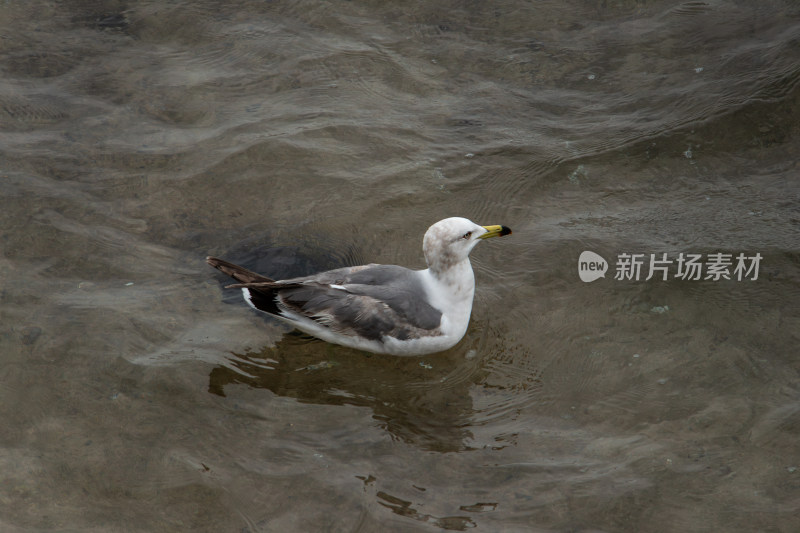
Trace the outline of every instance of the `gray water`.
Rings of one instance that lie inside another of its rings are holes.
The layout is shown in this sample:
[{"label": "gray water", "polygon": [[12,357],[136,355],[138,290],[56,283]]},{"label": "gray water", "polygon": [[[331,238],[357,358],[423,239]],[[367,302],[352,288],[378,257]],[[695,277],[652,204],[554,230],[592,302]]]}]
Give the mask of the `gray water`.
[{"label": "gray water", "polygon": [[[800,338],[800,5],[790,1],[446,2],[120,1],[2,2],[0,17],[0,531],[370,532],[389,531],[795,532],[800,528],[800,389],[797,345]],[[416,358],[377,356],[319,342],[254,313],[203,260],[211,253],[277,278],[373,261],[422,268],[421,237],[428,225],[449,215],[513,227],[513,235],[483,243],[471,254],[478,286],[469,330],[463,342],[445,353]],[[715,254],[761,258],[757,275],[715,280],[676,278],[679,254],[701,254],[706,268]],[[583,251],[594,251],[609,263],[604,279],[581,282],[577,260]],[[644,254],[642,276],[616,280],[622,254]],[[667,281],[659,273],[647,280],[649,258],[672,259]]]}]

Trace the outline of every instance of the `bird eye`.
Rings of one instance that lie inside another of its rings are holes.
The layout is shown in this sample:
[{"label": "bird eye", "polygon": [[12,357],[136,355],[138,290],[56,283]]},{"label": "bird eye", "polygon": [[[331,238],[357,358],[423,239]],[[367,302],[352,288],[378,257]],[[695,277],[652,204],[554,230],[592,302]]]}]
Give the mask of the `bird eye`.
[{"label": "bird eye", "polygon": [[461,237],[466,240],[470,238],[472,234],[472,232],[470,231],[466,233]]}]

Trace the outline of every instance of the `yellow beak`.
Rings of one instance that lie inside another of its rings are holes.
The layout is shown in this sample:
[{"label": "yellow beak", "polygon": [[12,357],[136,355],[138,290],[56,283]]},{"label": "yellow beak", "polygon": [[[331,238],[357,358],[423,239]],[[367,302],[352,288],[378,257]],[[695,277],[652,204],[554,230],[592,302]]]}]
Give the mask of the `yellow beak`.
[{"label": "yellow beak", "polygon": [[512,230],[506,226],[498,225],[492,225],[488,226],[482,226],[488,232],[478,237],[481,239],[485,239],[493,237],[503,236],[511,234]]}]

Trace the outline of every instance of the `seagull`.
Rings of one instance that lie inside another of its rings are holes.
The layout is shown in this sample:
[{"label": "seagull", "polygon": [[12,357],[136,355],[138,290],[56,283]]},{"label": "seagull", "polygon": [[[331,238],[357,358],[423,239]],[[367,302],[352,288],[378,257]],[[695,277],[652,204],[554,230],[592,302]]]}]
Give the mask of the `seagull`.
[{"label": "seagull", "polygon": [[374,353],[407,356],[425,355],[450,349],[464,337],[470,319],[475,285],[474,276],[468,255],[480,240],[512,234],[511,229],[502,225],[481,226],[465,218],[451,217],[431,225],[423,237],[423,250],[428,269],[414,270],[400,266],[373,264],[340,268],[305,277],[277,280],[252,272],[242,267],[215,257],[207,257],[207,263],[239,282],[225,288],[240,288],[247,303],[255,309],[277,318],[306,333],[328,342]]}]

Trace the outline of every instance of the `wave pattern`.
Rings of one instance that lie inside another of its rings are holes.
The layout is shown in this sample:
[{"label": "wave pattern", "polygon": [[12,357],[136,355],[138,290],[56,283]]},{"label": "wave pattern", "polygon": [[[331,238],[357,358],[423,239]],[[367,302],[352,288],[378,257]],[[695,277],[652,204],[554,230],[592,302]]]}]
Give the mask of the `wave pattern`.
[{"label": "wave pattern", "polygon": [[[47,530],[56,515],[64,529],[196,530],[359,531],[412,528],[516,530],[533,523],[545,530],[637,530],[791,531],[796,529],[797,360],[800,245],[797,169],[800,79],[800,15],[794,2],[654,1],[647,2],[523,1],[471,2],[159,1],[4,2],[0,14],[0,396],[1,530]],[[454,214],[513,227],[513,237],[483,243],[472,253],[477,289],[468,336],[452,350],[422,358],[382,358],[320,343],[255,314],[203,264],[206,254],[222,255],[278,278],[371,261],[422,268],[421,235],[436,220]],[[761,253],[759,280],[614,280],[614,258],[621,253]],[[589,249],[610,261],[606,278],[583,284],[577,277],[577,256]]]}]

